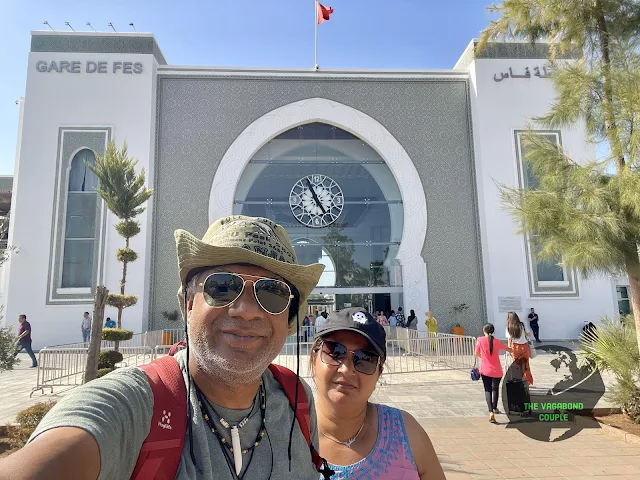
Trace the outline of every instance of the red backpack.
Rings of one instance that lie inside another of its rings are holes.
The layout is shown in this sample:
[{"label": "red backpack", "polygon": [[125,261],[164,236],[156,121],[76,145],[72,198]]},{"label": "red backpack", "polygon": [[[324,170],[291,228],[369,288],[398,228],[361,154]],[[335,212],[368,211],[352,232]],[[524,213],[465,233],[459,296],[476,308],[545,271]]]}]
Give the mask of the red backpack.
[{"label": "red backpack", "polygon": [[[150,431],[143,443],[131,479],[135,480],[173,480],[178,470],[187,430],[187,410],[186,389],[182,372],[173,354],[183,343],[172,346],[169,356],[160,358],[140,367],[146,374],[154,396],[153,412]],[[320,472],[325,462],[310,442],[310,416],[308,399],[302,384],[295,373],[282,366],[272,364],[268,366],[275,379],[279,382],[296,414],[296,418],[311,452],[312,460],[316,468]],[[298,399],[297,410],[295,406],[295,397],[296,383],[298,383]]]}]

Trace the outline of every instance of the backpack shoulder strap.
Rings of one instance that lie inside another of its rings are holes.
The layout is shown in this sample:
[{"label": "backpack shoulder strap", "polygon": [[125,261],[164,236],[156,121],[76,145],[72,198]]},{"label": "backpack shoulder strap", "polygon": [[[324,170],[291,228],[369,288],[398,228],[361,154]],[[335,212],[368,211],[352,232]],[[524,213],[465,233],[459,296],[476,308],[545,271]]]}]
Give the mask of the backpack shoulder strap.
[{"label": "backpack shoulder strap", "polygon": [[154,397],[153,411],[149,433],[142,445],[131,479],[140,480],[173,480],[178,469],[185,440],[187,424],[187,410],[186,389],[183,376],[178,363],[174,357],[166,356],[140,367],[146,374]]},{"label": "backpack shoulder strap", "polygon": [[[309,405],[305,389],[297,375],[293,372],[285,367],[278,365],[270,364],[269,369],[275,378],[280,384],[288,399],[293,410],[294,410],[303,435],[310,448],[313,463],[319,472],[322,468],[324,461],[320,456],[311,443],[310,428],[310,412]],[[298,398],[297,409],[295,396],[296,384],[298,384]]]}]

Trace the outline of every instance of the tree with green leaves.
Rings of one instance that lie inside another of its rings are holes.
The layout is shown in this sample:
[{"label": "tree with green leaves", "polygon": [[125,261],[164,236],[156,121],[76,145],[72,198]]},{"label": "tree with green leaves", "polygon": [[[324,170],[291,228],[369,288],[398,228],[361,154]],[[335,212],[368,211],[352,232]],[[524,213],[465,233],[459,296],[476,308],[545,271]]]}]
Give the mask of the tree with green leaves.
[{"label": "tree with green leaves", "polygon": [[120,293],[109,293],[105,303],[118,309],[117,324],[118,329],[122,329],[122,313],[125,308],[135,305],[138,299],[137,295],[125,295],[125,289],[128,264],[136,260],[139,256],[130,246],[130,239],[140,233],[140,224],[134,219],[145,210],[144,203],[153,195],[153,190],[146,188],[144,167],[138,174],[135,169],[137,161],[128,157],[126,141],[120,151],[113,140],[109,142],[104,156],[96,155],[95,166],[85,161],[87,166],[98,178],[98,186],[96,190],[110,211],[121,220],[115,226],[116,232],[125,239],[125,246],[116,250],[116,257],[123,265],[120,286]]},{"label": "tree with green leaves", "polygon": [[[532,131],[525,135],[526,161],[536,180],[534,187],[519,189],[500,186],[503,200],[519,222],[522,232],[529,235],[538,259],[557,262],[566,268],[579,270],[584,276],[596,273],[627,274],[629,281],[631,303],[635,318],[637,342],[640,347],[640,89],[640,2],[636,0],[505,0],[488,8],[499,17],[483,32],[478,48],[483,49],[489,41],[516,38],[532,41],[543,40],[549,42],[549,59],[552,69],[551,77],[557,96],[548,113],[533,120],[535,126],[557,129],[584,125],[589,142],[608,146],[609,157],[604,160],[575,161],[562,148]],[[573,53],[576,61],[559,60],[558,55]]]}]

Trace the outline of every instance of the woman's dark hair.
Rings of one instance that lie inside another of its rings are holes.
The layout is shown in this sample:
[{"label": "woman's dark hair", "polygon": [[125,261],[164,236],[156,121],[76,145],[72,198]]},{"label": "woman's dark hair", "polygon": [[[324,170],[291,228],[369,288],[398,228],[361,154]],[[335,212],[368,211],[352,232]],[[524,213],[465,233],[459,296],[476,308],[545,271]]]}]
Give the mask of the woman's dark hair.
[{"label": "woman's dark hair", "polygon": [[516,339],[520,338],[522,334],[522,324],[518,316],[515,312],[508,312],[507,319],[507,330],[510,336]]},{"label": "woman's dark hair", "polygon": [[411,316],[415,316],[415,312],[412,308],[412,310],[410,310],[410,314]]},{"label": "woman's dark hair", "polygon": [[488,334],[489,338],[488,340],[489,344],[489,350],[491,356],[493,353],[493,334],[495,330],[494,324],[488,323],[483,326],[483,332],[487,334]]}]

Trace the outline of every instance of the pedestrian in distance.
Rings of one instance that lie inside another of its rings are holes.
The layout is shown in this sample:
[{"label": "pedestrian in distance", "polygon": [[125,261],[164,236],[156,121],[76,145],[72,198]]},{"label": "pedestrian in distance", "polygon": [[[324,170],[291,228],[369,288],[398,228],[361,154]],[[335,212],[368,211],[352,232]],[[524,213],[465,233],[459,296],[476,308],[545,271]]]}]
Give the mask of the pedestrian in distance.
[{"label": "pedestrian in distance", "polygon": [[499,387],[503,375],[503,371],[500,359],[500,351],[506,351],[510,352],[513,350],[493,336],[495,329],[494,324],[488,323],[483,326],[483,336],[478,338],[476,342],[475,352],[475,356],[480,358],[480,367],[479,369],[484,387],[485,397],[489,412],[489,421],[496,424],[495,415],[500,413],[498,409]]},{"label": "pedestrian in distance", "polygon": [[410,314],[407,318],[407,327],[408,329],[417,330],[417,326],[418,320],[417,322],[417,317],[414,310],[410,310]]},{"label": "pedestrian in distance", "polygon": [[18,331],[16,349],[14,353],[14,358],[24,349],[32,360],[32,364],[31,368],[37,368],[38,363],[32,348],[31,326],[25,314],[21,314],[18,318],[20,325]]},{"label": "pedestrian in distance", "polygon": [[90,312],[84,312],[83,317],[81,324],[81,329],[83,340],[84,343],[89,342],[90,338],[91,328],[91,319],[89,313]]},{"label": "pedestrian in distance", "polygon": [[533,379],[530,364],[530,349],[528,341],[529,334],[527,332],[525,326],[520,320],[516,312],[508,312],[507,319],[506,336],[508,340],[508,345],[512,350],[512,354],[514,366],[511,367],[511,371],[517,374],[518,378],[526,380],[529,386],[533,385]]},{"label": "pedestrian in distance", "polygon": [[541,343],[540,339],[539,338],[539,317],[537,313],[535,312],[534,308],[531,308],[528,317],[530,326],[533,334],[537,343]]},{"label": "pedestrian in distance", "polygon": [[396,318],[397,326],[401,327],[406,328],[406,321],[404,313],[402,307],[398,307],[398,310],[396,314]]}]

